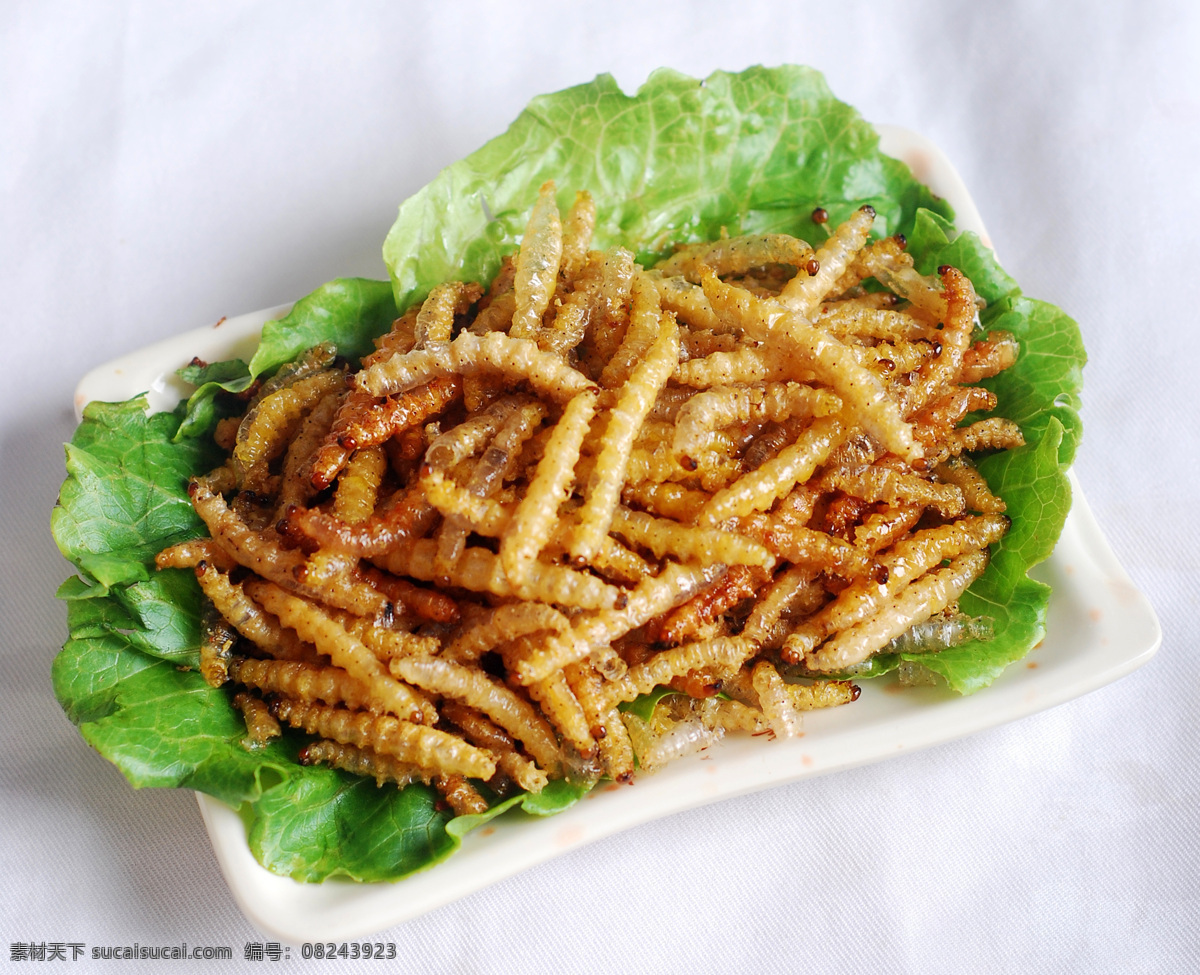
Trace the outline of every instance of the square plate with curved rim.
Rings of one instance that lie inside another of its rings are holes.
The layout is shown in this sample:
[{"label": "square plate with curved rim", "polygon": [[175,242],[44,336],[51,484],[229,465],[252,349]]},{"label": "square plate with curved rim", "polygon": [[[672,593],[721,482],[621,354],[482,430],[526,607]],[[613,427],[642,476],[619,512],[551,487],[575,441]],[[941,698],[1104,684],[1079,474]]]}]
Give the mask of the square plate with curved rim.
[{"label": "square plate with curved rim", "polygon": [[[197,796],[222,872],[243,912],[265,931],[290,941],[338,941],[366,936],[429,911],[574,848],[631,827],[707,803],[924,748],[1024,717],[1099,688],[1148,662],[1162,640],[1154,610],[1118,564],[1072,475],[1073,505],[1055,552],[1032,574],[1053,587],[1046,638],[1026,660],[1009,668],[993,685],[966,698],[932,687],[902,687],[892,678],[867,682],[855,707],[808,713],[803,738],[771,741],[739,736],[640,780],[631,788],[601,788],[558,816],[542,819],[511,812],[465,838],[460,850],[444,863],[396,883],[360,884],[335,880],[305,885],[266,871],[251,855],[243,823],[235,811],[202,793]],[[152,409],[171,409],[186,392],[174,371],[196,356],[211,361],[238,356],[249,359],[263,323],[287,312],[284,306],[235,318],[158,343],[92,371],[80,382],[75,399],[77,413],[90,400],[123,400],[148,390]],[[959,229],[974,231],[990,245],[978,211],[960,178],[939,149],[923,137],[896,127],[879,126],[883,151],[908,163],[914,174],[955,207]]]}]

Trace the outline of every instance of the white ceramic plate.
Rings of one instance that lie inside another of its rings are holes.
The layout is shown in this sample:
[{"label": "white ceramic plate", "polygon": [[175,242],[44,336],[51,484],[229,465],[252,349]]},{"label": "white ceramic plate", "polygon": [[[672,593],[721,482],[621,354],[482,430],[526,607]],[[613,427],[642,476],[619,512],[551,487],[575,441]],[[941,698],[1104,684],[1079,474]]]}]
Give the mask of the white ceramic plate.
[{"label": "white ceramic plate", "polygon": [[[650,820],[726,798],[934,745],[1026,716],[1094,690],[1143,665],[1159,647],[1162,633],[1152,608],[1118,564],[1072,476],[1074,503],[1056,551],[1033,575],[1053,586],[1046,641],[987,689],[965,698],[934,688],[903,688],[891,679],[864,682],[862,696],[853,707],[808,713],[803,738],[776,741],[738,736],[626,788],[602,788],[562,814],[544,820],[512,812],[466,838],[461,849],[446,862],[398,883],[366,884],[332,881],[309,886],[269,873],[252,858],[242,822],[233,810],[203,794],[197,796],[221,868],[242,911],[265,931],[288,941],[336,941],[364,937],[433,909],[574,848]],[[159,343],[89,373],[77,388],[76,410],[92,399],[123,400],[148,389],[154,409],[172,408],[184,392],[173,373],[195,355],[212,362],[237,355],[249,359],[262,323],[287,311],[286,306],[236,318]],[[880,126],[884,151],[907,162],[917,177],[955,206],[958,227],[975,231],[990,244],[974,204],[957,173],[936,146],[906,130]]]}]

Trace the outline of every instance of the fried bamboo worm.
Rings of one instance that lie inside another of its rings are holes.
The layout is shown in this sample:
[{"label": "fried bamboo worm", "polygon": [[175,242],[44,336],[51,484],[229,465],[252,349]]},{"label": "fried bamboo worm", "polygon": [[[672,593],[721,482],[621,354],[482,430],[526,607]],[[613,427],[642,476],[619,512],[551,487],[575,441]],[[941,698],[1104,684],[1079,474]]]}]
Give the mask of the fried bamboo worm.
[{"label": "fried bamboo worm", "polygon": [[334,515],[349,524],[358,524],[366,521],[377,507],[378,493],[387,464],[386,456],[381,448],[368,448],[356,452],[349,462],[343,475],[339,478],[334,496]]},{"label": "fried bamboo worm", "polygon": [[800,315],[771,299],[760,299],[745,290],[722,282],[712,273],[703,275],[703,287],[715,309],[738,323],[744,332],[765,342],[768,350],[781,357],[793,357],[830,386],[853,411],[856,423],[899,456],[910,462],[921,456],[920,445],[914,440],[911,425],[905,421],[900,406],[889,394],[877,375],[860,363],[852,349],[824,330],[814,327]]},{"label": "fried bamboo worm", "polygon": [[595,755],[596,743],[592,735],[590,725],[581,705],[571,689],[562,671],[558,671],[544,679],[525,685],[530,697],[539,704],[541,710],[562,736],[565,743],[573,747],[578,754],[586,758]]},{"label": "fried bamboo worm", "polygon": [[287,510],[284,519],[286,530],[294,536],[308,538],[322,549],[363,558],[373,558],[410,540],[424,536],[436,519],[438,511],[430,504],[419,482],[413,486],[399,491],[378,507],[371,517],[353,526],[334,515],[321,510],[292,507]]},{"label": "fried bamboo worm", "polygon": [[822,300],[850,265],[865,243],[876,215],[872,206],[864,205],[838,227],[832,236],[821,245],[813,257],[817,267],[814,274],[798,274],[785,285],[778,298],[781,304],[802,318],[811,319]]},{"label": "fried bamboo worm", "polygon": [[488,807],[487,801],[467,780],[464,776],[456,774],[443,774],[435,776],[433,780],[435,787],[457,816],[477,815],[487,811]]},{"label": "fried bamboo worm", "polygon": [[658,577],[644,580],[628,595],[622,607],[596,611],[575,617],[568,632],[550,637],[536,647],[530,648],[526,656],[514,662],[518,679],[525,685],[542,680],[566,666],[582,659],[598,649],[609,648],[614,640],[689,599],[703,586],[725,571],[724,565],[700,567],[669,564]]},{"label": "fried bamboo worm", "polygon": [[610,525],[625,479],[631,451],[639,429],[662,387],[666,384],[678,361],[678,329],[673,316],[663,316],[657,337],[643,360],[634,371],[609,416],[604,443],[587,487],[584,504],[579,513],[579,529],[569,548],[574,558],[581,563],[589,561],[600,547]]},{"label": "fried bamboo worm", "polygon": [[1008,519],[1001,514],[967,517],[951,524],[925,530],[896,543],[894,547],[881,555],[880,560],[889,572],[885,583],[869,579],[859,579],[845,589],[822,610],[799,626],[788,638],[783,649],[783,657],[793,663],[809,655],[826,636],[858,624],[880,611],[907,585],[948,558],[955,558],[968,551],[982,548],[999,540],[1008,529]]},{"label": "fried bamboo worm", "polygon": [[612,531],[623,537],[631,544],[649,549],[659,560],[670,554],[682,560],[700,561],[705,557],[729,565],[755,566],[765,570],[773,569],[776,557],[761,544],[736,533],[714,528],[691,527],[619,506],[614,511]]},{"label": "fried bamboo worm", "polygon": [[251,748],[260,748],[273,739],[281,736],[282,730],[278,721],[271,713],[266,703],[259,698],[245,692],[238,692],[233,697],[232,702],[243,714],[248,736],[244,744]]},{"label": "fried bamboo worm", "polygon": [[586,376],[569,366],[558,355],[542,351],[531,339],[515,338],[498,331],[481,336],[462,331],[447,347],[419,350],[396,356],[360,371],[354,378],[355,386],[377,396],[395,395],[441,375],[474,373],[483,370],[495,372],[511,380],[526,381],[539,393],[561,403],[594,385]]},{"label": "fried bamboo worm", "polygon": [[615,782],[624,784],[632,781],[634,773],[634,752],[627,730],[615,705],[605,698],[602,678],[588,662],[579,662],[565,668],[565,676],[575,697],[579,701],[590,727],[592,737],[595,741],[604,772]]},{"label": "fried bamboo worm", "polygon": [[292,701],[281,697],[272,703],[273,713],[281,720],[308,733],[396,757],[435,774],[456,774],[487,780],[495,774],[495,761],[490,754],[450,734],[429,726],[407,722],[391,716]]},{"label": "fried bamboo worm", "polygon": [[569,619],[556,609],[543,603],[520,602],[507,604],[488,610],[464,628],[445,648],[442,654],[443,658],[462,664],[476,661],[484,653],[521,636],[544,631],[564,632],[569,626]]},{"label": "fried bamboo worm", "polygon": [[676,454],[687,455],[695,451],[706,433],[737,423],[749,423],[766,421],[779,422],[795,416],[824,417],[840,412],[842,401],[830,391],[794,383],[767,383],[759,386],[715,387],[695,395],[680,409],[675,425],[673,448]]},{"label": "fried bamboo worm", "polygon": [[[522,445],[531,435],[546,413],[545,405],[535,401],[522,404],[507,417],[475,466],[465,486],[465,495],[483,500],[489,498],[501,487],[502,479],[514,464]],[[469,525],[461,514],[443,512],[445,518],[438,536],[436,566],[440,573],[439,581],[445,578],[445,573],[457,562],[466,546]],[[439,473],[429,467],[423,473],[423,477]]]},{"label": "fried bamboo worm", "polygon": [[[617,602],[618,590],[593,576],[557,565],[539,564],[537,571],[519,595],[510,583],[497,556],[483,548],[472,546],[467,548],[450,573],[450,584],[476,592],[485,592],[502,597],[520,596],[531,600],[587,609],[598,609],[612,606]],[[436,552],[436,541],[424,539],[393,550],[377,559],[381,567],[394,574],[430,582],[435,578],[434,560]]]},{"label": "fried bamboo worm", "polygon": [[444,717],[459,727],[470,742],[487,750],[495,756],[498,771],[514,781],[520,788],[533,793],[540,792],[549,782],[548,776],[531,761],[517,751],[514,740],[505,732],[477,710],[454,700],[443,702],[441,710]]},{"label": "fried bamboo worm", "polygon": [[319,652],[310,644],[300,639],[295,632],[282,626],[276,617],[266,611],[246,594],[241,584],[232,582],[226,573],[202,560],[195,567],[196,577],[204,593],[222,615],[242,636],[273,657],[279,659],[315,662],[320,659]]},{"label": "fried bamboo worm", "polygon": [[631,288],[630,323],[620,344],[599,375],[600,386],[610,389],[619,388],[628,380],[637,364],[644,358],[659,332],[662,309],[657,289],[652,279],[638,270],[634,275]]},{"label": "fried bamboo worm", "polygon": [[395,676],[425,690],[458,700],[486,715],[522,743],[541,768],[554,773],[559,767],[561,756],[553,731],[534,707],[507,687],[491,679],[482,671],[465,667],[437,657],[407,657],[392,660],[388,667]]},{"label": "fried bamboo worm", "polygon": [[927,406],[943,390],[960,379],[965,353],[970,346],[976,314],[975,291],[969,279],[955,268],[945,265],[939,269],[942,280],[946,310],[944,321],[946,327],[939,332],[940,351],[920,369],[916,378],[904,391],[904,405],[907,416]]},{"label": "fried bamboo worm", "polygon": [[456,280],[435,286],[422,304],[414,323],[414,347],[420,349],[443,346],[451,340],[455,314],[465,314],[470,306],[482,296],[482,289],[476,284],[465,284]]},{"label": "fried bamboo worm", "polygon": [[699,284],[702,266],[710,267],[721,277],[744,275],[753,269],[772,264],[786,264],[798,269],[805,268],[814,256],[813,248],[801,239],[785,234],[765,234],[761,235],[745,235],[685,246],[657,265],[655,269],[665,276],[680,275],[695,284]]},{"label": "fried bamboo worm", "polygon": [[699,630],[741,602],[756,595],[763,582],[770,578],[769,573],[744,565],[731,565],[726,575],[662,618],[652,627],[650,635],[656,642],[668,645],[677,645],[694,637]]},{"label": "fried bamboo worm", "polygon": [[267,463],[283,452],[306,412],[313,408],[326,394],[345,385],[345,374],[340,370],[328,370],[306,378],[273,392],[249,410],[239,426],[233,460],[240,484],[253,490],[260,489],[267,476]]},{"label": "fried bamboo worm", "polygon": [[560,273],[565,283],[571,286],[586,262],[591,243],[596,217],[596,206],[590,193],[579,189],[565,219],[563,227],[562,257],[560,267]]},{"label": "fried bamboo worm", "polygon": [[713,526],[732,518],[770,507],[775,501],[790,492],[795,485],[805,482],[846,436],[847,426],[839,416],[816,419],[794,444],[786,448],[775,458],[765,463],[759,468],[742,476],[729,487],[717,492],[702,509],[699,520],[701,525]]},{"label": "fried bamboo worm", "polygon": [[805,667],[814,671],[839,671],[865,660],[915,624],[922,622],[957,600],[971,583],[983,573],[988,561],[988,551],[982,550],[957,557],[946,567],[933,569],[901,591],[891,605],[873,617],[835,635],[804,658]]},{"label": "fried bamboo worm", "polygon": [[330,657],[333,663],[363,683],[367,689],[373,710],[385,711],[415,722],[432,723],[436,720],[436,711],[423,695],[395,679],[373,653],[318,605],[297,597],[274,585],[264,582],[248,584],[249,593],[281,621]]},{"label": "fried bamboo worm", "polygon": [[332,706],[341,705],[350,709],[383,713],[379,708],[373,707],[370,693],[364,684],[339,667],[309,664],[298,661],[268,660],[240,657],[235,657],[230,666],[230,680],[268,695],[277,694],[293,700],[308,703],[321,703]]},{"label": "fried bamboo worm", "polygon": [[515,338],[532,339],[542,324],[542,318],[554,294],[563,252],[563,238],[561,221],[555,197],[556,189],[554,181],[547,181],[541,187],[524,234],[516,262],[514,281],[515,307],[509,334]]},{"label": "fried bamboo worm", "polygon": [[328,739],[318,739],[303,747],[297,756],[301,765],[308,766],[324,763],[362,777],[374,778],[379,788],[387,781],[402,789],[415,780],[428,779],[430,774],[410,763],[401,761],[393,756],[376,753],[371,750]]},{"label": "fried bamboo worm", "polygon": [[718,675],[733,673],[754,651],[753,644],[740,637],[722,637],[711,640],[694,642],[659,652],[643,663],[630,668],[625,676],[604,686],[604,693],[607,701],[614,705],[624,701],[631,701],[640,695],[648,693],[658,686],[668,684],[672,678],[684,675],[693,670],[709,670]]}]

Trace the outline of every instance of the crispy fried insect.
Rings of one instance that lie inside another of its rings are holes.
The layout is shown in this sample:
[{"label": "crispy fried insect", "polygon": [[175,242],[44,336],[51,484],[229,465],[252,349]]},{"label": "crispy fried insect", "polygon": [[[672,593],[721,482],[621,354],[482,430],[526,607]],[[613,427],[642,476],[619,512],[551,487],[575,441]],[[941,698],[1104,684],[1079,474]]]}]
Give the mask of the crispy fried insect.
[{"label": "crispy fried insect", "polygon": [[933,508],[944,518],[954,518],[963,512],[965,504],[962,492],[956,485],[929,481],[917,474],[905,473],[883,466],[873,466],[854,474],[835,472],[822,478],[821,487],[827,490],[839,490],[868,502],[885,502],[892,505],[907,504]]},{"label": "crispy fried insect", "polygon": [[1008,418],[991,417],[952,431],[927,460],[933,465],[940,464],[948,458],[968,452],[977,452],[987,450],[1008,450],[1025,445],[1024,436],[1019,426]]},{"label": "crispy fried insect", "polygon": [[881,583],[873,579],[859,579],[845,589],[821,611],[798,627],[788,638],[783,650],[784,659],[794,662],[809,654],[827,635],[861,623],[884,607],[887,600],[893,598],[907,585],[945,560],[993,543],[1004,535],[1009,522],[1002,514],[965,517],[951,524],[925,530],[898,542],[879,558],[888,571],[886,582]]},{"label": "crispy fried insect", "polygon": [[416,342],[416,318],[420,310],[420,305],[413,305],[402,315],[394,320],[389,331],[373,339],[374,350],[362,359],[363,366],[391,357],[395,354],[411,351]]},{"label": "crispy fried insect", "polygon": [[446,659],[459,663],[477,661],[482,654],[521,636],[544,631],[564,632],[570,624],[568,618],[551,606],[541,603],[518,602],[503,605],[486,611],[468,624],[446,647],[442,655]]},{"label": "crispy fried insect", "polygon": [[981,380],[998,374],[1015,363],[1019,353],[1019,346],[1014,336],[1010,333],[1002,331],[990,331],[985,340],[976,343],[964,353],[960,382],[965,383],[975,383]]},{"label": "crispy fried insect", "polygon": [[856,579],[860,578],[877,579],[883,574],[881,564],[854,545],[840,538],[812,529],[788,523],[777,516],[756,515],[737,519],[738,531],[758,541],[784,561],[804,565],[814,569],[822,569],[846,578]]},{"label": "crispy fried insect", "polygon": [[371,698],[367,687],[340,667],[291,661],[235,657],[230,664],[229,677],[231,681],[254,689],[264,694],[279,694],[295,701],[333,705],[342,705],[353,710],[367,710],[383,713],[382,709],[371,706]]},{"label": "crispy fried insect", "polygon": [[587,259],[596,219],[596,206],[591,194],[584,190],[579,190],[565,219],[563,229],[562,258],[560,268],[560,272],[565,284],[571,285],[582,269]]},{"label": "crispy fried insect", "polygon": [[260,748],[273,739],[281,736],[282,730],[278,721],[271,713],[265,702],[258,698],[245,692],[238,692],[233,697],[232,702],[243,714],[248,736],[244,743],[248,748]]},{"label": "crispy fried insect", "polygon": [[776,355],[757,342],[754,346],[744,345],[732,351],[716,351],[702,357],[680,362],[672,379],[683,385],[701,389],[716,386],[790,380],[807,382],[816,378],[814,372],[799,367],[786,357]]},{"label": "crispy fried insect", "polygon": [[453,773],[486,780],[495,774],[495,761],[490,754],[449,733],[428,726],[405,721],[386,715],[304,703],[282,698],[272,702],[272,712],[281,720],[308,733],[395,757],[434,774]]},{"label": "crispy fried insect", "polygon": [[354,378],[355,386],[378,396],[395,395],[436,377],[456,373],[469,374],[484,370],[498,373],[511,380],[526,381],[538,392],[558,402],[565,402],[579,392],[592,387],[592,381],[568,365],[557,355],[542,351],[531,339],[515,338],[501,332],[490,332],[483,336],[463,331],[445,348],[418,350],[380,362],[361,371]]},{"label": "crispy fried insect", "polygon": [[484,814],[488,808],[487,800],[461,775],[449,775],[443,774],[434,777],[434,784],[438,791],[457,816]]},{"label": "crispy fried insect", "polygon": [[752,686],[757,695],[760,708],[769,721],[771,729],[776,736],[785,738],[798,736],[802,731],[802,719],[787,691],[783,680],[769,660],[759,660],[754,666],[752,672]]},{"label": "crispy fried insect", "polygon": [[247,412],[239,427],[233,457],[241,485],[252,490],[260,490],[266,479],[268,462],[283,452],[306,412],[312,408],[328,393],[345,385],[345,374],[340,370],[326,370],[277,390],[264,398]]},{"label": "crispy fried insect", "polygon": [[410,540],[424,536],[436,520],[437,511],[430,503],[421,486],[417,483],[392,495],[367,520],[356,525],[350,525],[333,515],[319,509],[289,508],[284,519],[287,533],[293,537],[311,539],[320,549],[365,558],[374,558]]},{"label": "crispy fried insect", "polygon": [[160,551],[155,558],[156,569],[178,568],[194,568],[201,562],[226,573],[239,564],[212,538],[199,538],[178,543]]},{"label": "crispy fried insect", "polygon": [[796,484],[803,483],[843,440],[847,433],[846,424],[837,415],[814,420],[795,443],[781,451],[778,456],[740,478],[729,487],[717,492],[705,505],[698,519],[701,525],[716,525],[731,518],[768,508],[778,499],[789,493]]},{"label": "crispy fried insect", "polygon": [[706,492],[668,482],[641,481],[628,483],[622,495],[626,501],[646,508],[658,516],[672,519],[683,524],[693,524],[698,517],[709,496]]},{"label": "crispy fried insect", "polygon": [[324,763],[363,777],[375,778],[377,786],[381,787],[386,782],[392,782],[400,789],[414,781],[428,778],[428,773],[423,773],[415,765],[401,761],[390,755],[379,754],[371,750],[328,739],[318,739],[303,747],[298,756],[301,764],[307,766]]},{"label": "crispy fried insect", "polygon": [[367,520],[376,508],[378,493],[387,464],[386,456],[381,448],[370,448],[357,451],[350,461],[343,475],[339,478],[334,496],[334,515],[349,524],[358,524]]},{"label": "crispy fried insect", "polygon": [[394,678],[376,656],[317,604],[293,595],[268,582],[247,583],[249,593],[281,621],[330,657],[335,665],[343,669],[366,687],[373,710],[386,711],[411,721],[430,723],[436,720],[436,711],[424,696]]},{"label": "crispy fried insect", "polygon": [[414,347],[423,349],[444,345],[450,341],[455,314],[464,314],[472,304],[482,296],[482,289],[477,285],[453,281],[435,286],[421,306],[414,323]]},{"label": "crispy fried insect", "polygon": [[705,433],[734,424],[766,421],[779,422],[795,416],[823,417],[838,413],[842,406],[841,400],[830,391],[794,383],[767,383],[762,385],[737,387],[714,387],[697,394],[680,409],[676,422],[673,448],[677,454],[687,455],[695,452]]},{"label": "crispy fried insect", "polygon": [[736,564],[730,566],[726,575],[662,618],[650,628],[649,636],[657,642],[669,645],[679,644],[695,636],[698,630],[746,599],[753,598],[770,574],[758,568]]},{"label": "crispy fried insect", "polygon": [[550,324],[546,326],[538,333],[537,344],[542,350],[564,358],[582,342],[594,316],[600,313],[602,288],[604,283],[605,257],[598,253],[591,253],[575,277],[572,290],[556,298],[557,309]]},{"label": "crispy fried insect", "polygon": [[613,704],[633,700],[640,695],[648,693],[658,686],[668,684],[672,678],[684,675],[690,671],[706,669],[720,675],[735,672],[754,650],[753,645],[741,637],[722,637],[713,640],[694,642],[659,652],[645,662],[630,668],[623,678],[608,683],[603,689],[607,700]]},{"label": "crispy fried insect", "polygon": [[512,738],[477,710],[459,702],[451,700],[443,703],[441,709],[443,716],[461,729],[468,740],[492,753],[496,758],[498,771],[509,777],[521,788],[531,792],[540,792],[548,783],[548,775],[518,751]]},{"label": "crispy fried insect", "polygon": [[563,253],[563,238],[561,221],[555,197],[556,189],[554,181],[547,181],[541,187],[535,203],[517,256],[514,280],[515,309],[509,334],[516,338],[532,338],[541,326],[543,316],[554,293]]},{"label": "crispy fried insect", "polygon": [[798,269],[805,267],[814,255],[812,247],[800,239],[784,234],[765,234],[761,235],[746,235],[685,246],[655,267],[665,276],[681,275],[694,283],[699,283],[700,277],[699,266],[709,266],[721,277],[744,275],[753,269],[772,264],[786,264]]},{"label": "crispy fried insect", "polygon": [[294,631],[284,628],[273,615],[268,613],[248,596],[241,585],[230,580],[226,572],[202,560],[195,567],[196,577],[204,593],[222,615],[244,637],[265,652],[278,659],[316,661],[320,657],[315,648],[301,640]]},{"label": "crispy fried insect", "polygon": [[316,491],[312,483],[312,466],[329,431],[344,394],[343,390],[333,390],[325,395],[302,421],[298,432],[287,448],[278,492],[275,499],[275,510],[279,514],[292,504],[307,503]]},{"label": "crispy fried insect", "polygon": [[[849,300],[828,302],[822,305],[815,318],[814,323],[843,339],[850,337],[899,342],[934,338],[936,332],[925,323],[904,312],[888,307],[876,307],[863,297]],[[894,297],[884,292],[889,298]]]},{"label": "crispy fried insect", "polygon": [[[541,563],[519,595],[511,585],[497,556],[483,548],[468,546],[450,573],[450,585],[502,597],[520,596],[531,600],[587,609],[599,609],[613,606],[617,601],[618,592],[615,588],[590,575],[560,566]],[[382,567],[396,575],[407,576],[424,581],[434,581],[435,575],[436,541],[424,539],[390,551],[376,560]]]},{"label": "crispy fried insect", "polygon": [[381,660],[386,661],[396,657],[412,655],[426,655],[438,652],[441,647],[438,637],[392,628],[399,623],[394,619],[391,625],[385,625],[373,618],[358,616],[343,610],[330,610],[330,614],[345,630],[358,639]]},{"label": "crispy fried insect", "polygon": [[545,679],[553,673],[588,656],[594,649],[609,648],[615,640],[655,617],[686,601],[700,589],[726,571],[724,566],[691,566],[668,564],[659,576],[643,580],[626,598],[622,606],[583,614],[575,618],[567,633],[550,637],[536,647],[529,647],[525,656],[512,663],[518,678],[525,685]]},{"label": "crispy fried insect", "polygon": [[[514,467],[522,446],[546,414],[546,407],[538,401],[519,404],[506,419],[481,457],[475,465],[465,486],[465,493],[468,498],[487,499],[499,490],[503,479]],[[465,515],[443,510],[445,519],[438,537],[436,563],[440,581],[446,577],[450,568],[457,562],[465,548],[470,525]]]},{"label": "crispy fried insect", "polygon": [[799,273],[785,285],[779,296],[779,301],[797,315],[811,317],[821,301],[847,269],[865,243],[876,215],[872,207],[864,205],[838,227],[832,236],[821,245],[813,257],[818,267],[815,274]]},{"label": "crispy fried insect", "polygon": [[920,369],[917,376],[904,391],[905,413],[910,415],[928,405],[949,385],[959,380],[966,350],[970,348],[974,325],[977,315],[974,289],[969,279],[954,267],[943,266],[941,273],[946,309],[944,320],[945,326],[939,333],[940,351]]},{"label": "crispy fried insect", "polygon": [[658,291],[652,279],[638,270],[632,279],[630,322],[620,344],[600,373],[599,380],[601,386],[610,389],[618,388],[627,382],[636,366],[645,356],[659,333],[662,310]]},{"label": "crispy fried insect", "polygon": [[917,505],[899,504],[894,506],[888,505],[881,510],[867,515],[855,529],[853,539],[855,545],[865,551],[874,553],[893,544],[903,535],[916,525],[925,510]]},{"label": "crispy fried insect", "polygon": [[761,648],[777,646],[782,643],[782,638],[776,643],[778,623],[789,614],[807,615],[817,610],[828,599],[824,590],[817,582],[817,571],[804,564],[792,566],[775,576],[765,594],[754,605],[743,629],[742,636]]},{"label": "crispy fried insect", "polygon": [[589,319],[584,339],[587,347],[586,364],[591,367],[590,375],[597,375],[621,342],[628,323],[628,307],[636,266],[633,253],[622,247],[618,247],[602,254],[595,310]]},{"label": "crispy fried insect", "polygon": [[575,697],[580,703],[596,744],[600,760],[605,773],[615,782],[624,783],[632,781],[634,770],[634,751],[620,713],[605,697],[602,678],[593,666],[585,661],[570,665],[565,670],[566,679]]},{"label": "crispy fried insect", "polygon": [[523,745],[543,770],[553,772],[557,770],[561,757],[554,733],[545,720],[529,702],[504,685],[488,677],[483,671],[466,667],[438,657],[407,657],[392,660],[388,666],[393,675],[425,690],[458,700],[488,716]]},{"label": "crispy fried insect", "polygon": [[776,357],[794,359],[797,369],[805,367],[830,386],[853,411],[857,423],[892,451],[910,462],[921,456],[920,447],[913,439],[911,427],[904,419],[899,405],[889,395],[878,377],[858,361],[852,349],[827,332],[811,325],[796,311],[786,310],[772,299],[759,299],[743,289],[723,283],[710,272],[703,275],[703,287],[718,314],[730,316],[748,335],[766,340],[766,345]]},{"label": "crispy fried insect", "polygon": [[656,518],[645,513],[618,506],[613,517],[612,530],[632,544],[649,549],[659,560],[670,554],[684,560],[700,561],[706,557],[729,565],[754,566],[768,571],[774,567],[775,557],[763,545],[735,533],[714,528],[692,527],[682,525],[668,519]]},{"label": "crispy fried insect", "polygon": [[529,696],[537,702],[544,715],[562,736],[564,742],[572,747],[581,756],[590,757],[595,754],[596,744],[592,736],[591,727],[582,707],[572,691],[563,672],[558,671],[543,680],[530,683],[526,687]]},{"label": "crispy fried insect", "polygon": [[994,494],[983,477],[967,457],[955,456],[936,466],[933,473],[939,480],[957,486],[963,494],[967,510],[985,514],[1005,512],[1006,507],[1005,502]]},{"label": "crispy fried insect", "polygon": [[224,684],[228,678],[228,668],[237,636],[235,628],[225,620],[215,606],[210,605],[205,608],[201,618],[201,639],[199,651],[199,669],[206,683],[213,687],[218,687]]},{"label": "crispy fried insect", "polygon": [[[350,450],[381,444],[391,437],[438,415],[462,394],[462,379],[456,375],[438,377],[405,393],[377,402],[373,397],[365,403],[362,391],[352,391],[346,399],[347,407],[343,408],[334,424],[332,435],[339,445]],[[327,470],[322,472],[326,484],[332,483],[332,477]]]},{"label": "crispy fried insect", "polygon": [[[676,315],[681,324],[685,324],[691,329],[730,339],[728,323],[715,312],[702,288],[698,287],[698,279],[695,284],[684,277],[675,275],[665,275],[657,268],[649,272],[649,277],[656,283],[662,307]],[[689,356],[709,354],[708,352],[693,352],[689,350]]]},{"label": "crispy fried insect", "polygon": [[863,661],[915,624],[922,622],[957,600],[970,584],[982,574],[987,565],[988,553],[984,550],[960,556],[943,568],[935,568],[899,592],[890,606],[869,619],[837,634],[813,651],[804,655],[805,666],[814,671],[839,671]]},{"label": "crispy fried insect", "polygon": [[630,454],[639,428],[678,361],[678,328],[672,316],[663,316],[658,335],[620,393],[616,404],[609,415],[603,444],[587,487],[584,504],[579,513],[579,528],[569,548],[576,561],[585,562],[594,556],[608,530],[624,484]]}]

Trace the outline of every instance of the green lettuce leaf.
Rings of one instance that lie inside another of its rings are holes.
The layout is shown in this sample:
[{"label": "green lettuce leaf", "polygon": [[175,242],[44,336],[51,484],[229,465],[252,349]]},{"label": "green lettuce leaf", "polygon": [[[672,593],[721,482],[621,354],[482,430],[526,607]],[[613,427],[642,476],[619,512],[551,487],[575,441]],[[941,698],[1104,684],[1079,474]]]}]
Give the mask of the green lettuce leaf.
[{"label": "green lettuce leaf", "polygon": [[247,749],[243,724],[223,691],[205,686],[195,668],[200,595],[189,573],[153,571],[153,557],[162,547],[203,533],[186,497],[186,478],[209,469],[219,459],[205,434],[226,409],[224,395],[243,391],[309,346],[331,339],[348,359],[360,357],[396,315],[445,279],[491,280],[503,255],[516,249],[539,184],[553,177],[565,208],[577,189],[588,189],[598,202],[597,247],[623,243],[648,261],[680,241],[753,231],[787,231],[818,242],[825,233],[811,222],[812,209],[822,205],[835,223],[866,201],[877,209],[876,233],[903,232],[922,271],[950,262],[964,268],[988,302],[983,327],[1011,330],[1023,345],[1018,366],[989,383],[1000,400],[1000,412],[1021,423],[1028,446],[984,461],[980,469],[1009,505],[1015,528],[996,550],[990,569],[963,600],[964,609],[996,619],[997,639],[920,658],[964,694],[985,685],[1041,638],[1049,592],[1026,573],[1053,548],[1071,501],[1065,474],[1079,439],[1078,396],[1084,356],[1076,324],[1054,307],[1026,298],[976,238],[954,233],[950,210],[896,161],[880,154],[876,133],[809,68],[787,67],[715,74],[701,82],[668,70],[656,72],[635,95],[623,94],[611,77],[535,99],[506,132],[449,169],[403,205],[383,248],[391,281],[339,280],[322,287],[267,327],[252,361],[197,365],[184,372],[200,389],[173,413],[146,416],[144,400],[90,406],[67,452],[67,478],[51,520],[55,539],[82,575],[63,584],[70,636],[53,667],[54,692],[85,738],[138,785],[176,785],[199,789],[240,808],[255,856],[272,870],[311,882],[338,875],[365,881],[395,879],[438,862],[456,849],[464,832],[501,814],[551,814],[577,800],[587,790],[556,781],[539,796],[516,795],[479,816],[453,818],[424,786],[397,791],[332,770],[297,765],[298,737],[289,735],[265,749]]}]

